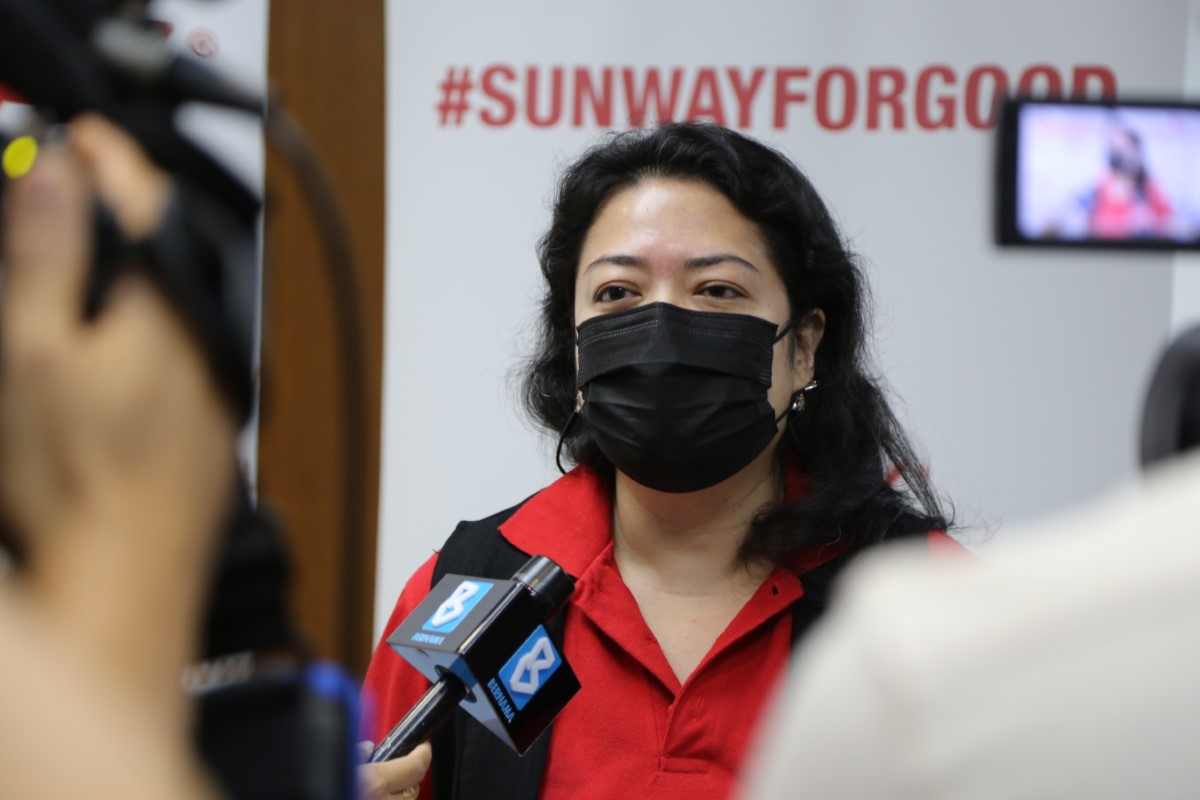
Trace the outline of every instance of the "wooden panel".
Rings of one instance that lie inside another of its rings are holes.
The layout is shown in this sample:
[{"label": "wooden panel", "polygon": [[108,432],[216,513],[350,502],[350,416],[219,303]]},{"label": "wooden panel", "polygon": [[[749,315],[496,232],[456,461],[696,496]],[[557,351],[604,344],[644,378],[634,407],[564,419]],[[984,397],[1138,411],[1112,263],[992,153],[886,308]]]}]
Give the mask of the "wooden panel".
[{"label": "wooden panel", "polygon": [[275,154],[267,156],[267,277],[264,296],[263,389],[259,484],[260,496],[281,517],[292,548],[295,572],[292,609],[319,655],[336,659],[361,676],[371,651],[378,482],[384,250],[384,0],[275,0],[270,8],[269,75],[283,103],[309,135],[320,159],[331,174],[351,225],[366,336],[368,410],[365,507],[361,530],[341,531],[342,477],[340,467],[343,439],[339,419],[343,400],[334,327],[332,295],[311,217],[291,174]]}]

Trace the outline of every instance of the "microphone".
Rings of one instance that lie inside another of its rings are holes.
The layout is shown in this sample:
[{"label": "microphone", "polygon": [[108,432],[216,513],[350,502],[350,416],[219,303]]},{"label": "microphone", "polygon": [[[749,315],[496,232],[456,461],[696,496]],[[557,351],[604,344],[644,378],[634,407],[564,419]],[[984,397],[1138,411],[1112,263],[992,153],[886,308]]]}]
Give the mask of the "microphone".
[{"label": "microphone", "polygon": [[484,579],[447,574],[387,640],[390,646],[431,681],[432,686],[371,753],[368,763],[380,762],[408,754],[460,706],[522,756],[580,688],[577,678],[551,640],[543,624],[563,607],[574,590],[574,580],[549,558],[534,555],[509,581]]}]

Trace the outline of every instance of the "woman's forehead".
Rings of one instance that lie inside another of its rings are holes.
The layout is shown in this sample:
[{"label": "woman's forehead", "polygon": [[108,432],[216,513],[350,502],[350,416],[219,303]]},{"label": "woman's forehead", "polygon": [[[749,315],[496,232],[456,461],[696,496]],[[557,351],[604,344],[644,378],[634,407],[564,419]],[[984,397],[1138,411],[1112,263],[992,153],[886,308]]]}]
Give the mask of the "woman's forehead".
[{"label": "woman's forehead", "polygon": [[674,254],[684,259],[711,252],[733,251],[735,255],[753,263],[766,258],[766,244],[758,226],[746,217],[718,190],[703,181],[672,178],[649,178],[617,191],[602,205],[586,235],[578,268],[584,268],[602,253],[614,248],[619,251],[607,254],[633,256],[643,251],[647,256],[659,250],[663,256]]}]

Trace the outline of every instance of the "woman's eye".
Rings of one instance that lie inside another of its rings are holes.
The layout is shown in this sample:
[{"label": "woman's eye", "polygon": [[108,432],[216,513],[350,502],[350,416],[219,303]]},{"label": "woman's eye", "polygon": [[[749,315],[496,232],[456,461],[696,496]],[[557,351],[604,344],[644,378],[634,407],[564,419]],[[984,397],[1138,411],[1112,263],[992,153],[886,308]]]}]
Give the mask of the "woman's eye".
[{"label": "woman's eye", "polygon": [[720,299],[731,299],[745,297],[744,293],[732,286],[724,284],[713,284],[703,287],[699,292],[708,297]]},{"label": "woman's eye", "polygon": [[623,286],[616,285],[606,287],[599,291],[595,296],[596,302],[606,303],[617,302],[630,296],[630,292],[628,288]]}]

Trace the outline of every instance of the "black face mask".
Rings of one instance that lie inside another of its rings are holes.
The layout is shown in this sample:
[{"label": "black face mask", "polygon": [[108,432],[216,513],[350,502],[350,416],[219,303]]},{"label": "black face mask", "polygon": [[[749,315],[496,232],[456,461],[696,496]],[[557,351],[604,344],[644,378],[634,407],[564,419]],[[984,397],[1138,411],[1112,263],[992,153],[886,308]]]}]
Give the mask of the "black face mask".
[{"label": "black face mask", "polygon": [[1119,150],[1114,149],[1109,151],[1109,165],[1114,171],[1125,174],[1136,179],[1144,174],[1141,161],[1138,157]]},{"label": "black face mask", "polygon": [[689,492],[708,488],[736,474],[760,455],[777,433],[778,420],[766,394],[772,383],[773,346],[791,329],[788,325],[777,336],[775,323],[748,315],[692,311],[661,302],[592,318],[578,327],[578,387],[585,398],[579,413],[595,443],[616,469],[649,488],[667,492]]}]

